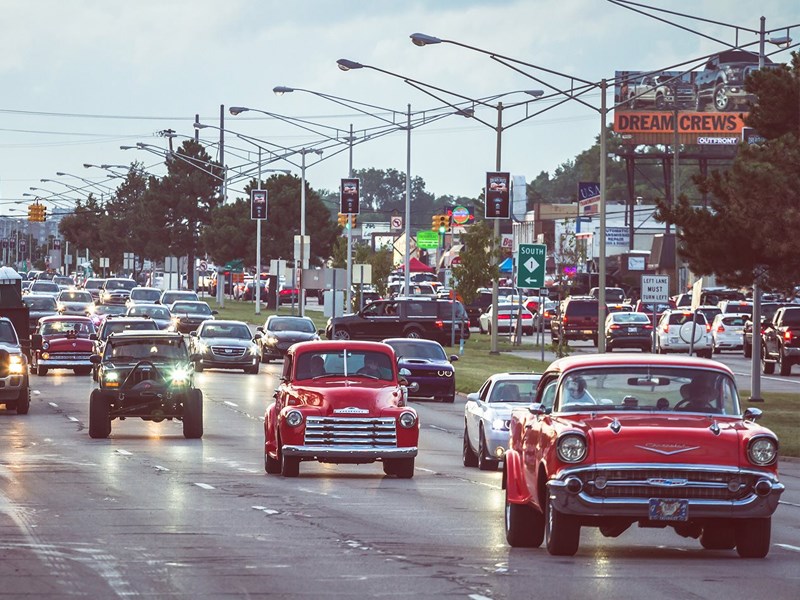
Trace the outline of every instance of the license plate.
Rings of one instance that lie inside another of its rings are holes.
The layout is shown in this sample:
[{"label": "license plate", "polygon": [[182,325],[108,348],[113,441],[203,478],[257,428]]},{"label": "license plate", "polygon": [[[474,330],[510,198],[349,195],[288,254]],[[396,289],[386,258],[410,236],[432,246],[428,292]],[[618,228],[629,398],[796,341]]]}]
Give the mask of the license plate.
[{"label": "license plate", "polygon": [[672,337],[668,339],[670,339],[670,343],[675,344],[679,343],[678,342],[678,338],[676,337]]},{"label": "license plate", "polygon": [[582,333],[586,335],[592,335],[594,332],[591,330],[583,330]]},{"label": "license plate", "polygon": [[627,330],[630,333],[635,333],[637,330],[637,328],[635,327],[628,327]]},{"label": "license plate", "polygon": [[649,499],[649,519],[655,521],[688,521],[688,500],[684,499],[657,499]]}]

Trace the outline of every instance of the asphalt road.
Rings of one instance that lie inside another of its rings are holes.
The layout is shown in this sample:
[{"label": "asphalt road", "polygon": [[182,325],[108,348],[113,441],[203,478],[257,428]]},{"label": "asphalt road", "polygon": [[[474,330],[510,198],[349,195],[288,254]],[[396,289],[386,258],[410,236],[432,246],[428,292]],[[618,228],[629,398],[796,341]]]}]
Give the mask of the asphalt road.
[{"label": "asphalt road", "polygon": [[742,560],[732,551],[704,551],[696,540],[680,538],[670,530],[631,529],[618,538],[603,538],[595,529],[583,529],[580,552],[573,558],[552,557],[543,549],[510,549],[504,540],[500,473],[463,468],[460,455],[464,404],[414,403],[422,418],[421,450],[413,480],[385,478],[379,465],[324,465],[303,462],[298,479],[264,474],[262,417],[277,378],[279,364],[263,366],[258,376],[210,370],[196,376],[205,396],[205,435],[202,440],[183,440],[179,422],[114,421],[109,440],[90,440],[87,431],[90,378],[55,372],[33,380],[36,393],[28,416],[0,410],[0,597],[7,598],[369,598],[577,598],[596,597],[665,599],[688,598],[797,598],[800,587],[800,463],[784,462],[781,471],[787,490],[773,521],[773,545],[765,560]]}]

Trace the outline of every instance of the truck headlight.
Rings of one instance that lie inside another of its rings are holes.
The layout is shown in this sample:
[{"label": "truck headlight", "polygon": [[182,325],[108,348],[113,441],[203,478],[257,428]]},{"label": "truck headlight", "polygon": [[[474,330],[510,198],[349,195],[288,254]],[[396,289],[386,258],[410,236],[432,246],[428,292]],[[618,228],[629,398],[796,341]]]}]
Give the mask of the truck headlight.
[{"label": "truck headlight", "polygon": [[300,425],[303,421],[303,414],[299,411],[293,410],[288,412],[285,418],[285,422],[291,427],[296,427]]},{"label": "truck headlight", "polygon": [[507,430],[509,429],[508,425],[508,421],[503,419],[497,418],[492,421],[492,429],[499,431]]},{"label": "truck headlight", "polygon": [[190,378],[193,371],[185,367],[177,367],[170,373],[170,378],[173,384],[184,384],[188,382]]},{"label": "truck headlight", "polygon": [[416,414],[411,412],[406,411],[401,414],[399,418],[399,422],[400,426],[404,428],[409,429],[415,426],[417,419]]},{"label": "truck headlight", "polygon": [[568,434],[561,437],[557,443],[557,452],[560,459],[565,462],[570,463],[576,463],[581,461],[586,457],[587,451],[586,439],[582,435],[574,434]]},{"label": "truck headlight", "polygon": [[9,363],[9,373],[14,375],[18,375],[24,373],[25,365],[21,356],[17,355],[11,355]]},{"label": "truck headlight", "polygon": [[770,437],[759,437],[750,441],[747,452],[748,458],[754,465],[765,466],[774,462],[777,458],[777,451],[778,449],[776,440]]}]

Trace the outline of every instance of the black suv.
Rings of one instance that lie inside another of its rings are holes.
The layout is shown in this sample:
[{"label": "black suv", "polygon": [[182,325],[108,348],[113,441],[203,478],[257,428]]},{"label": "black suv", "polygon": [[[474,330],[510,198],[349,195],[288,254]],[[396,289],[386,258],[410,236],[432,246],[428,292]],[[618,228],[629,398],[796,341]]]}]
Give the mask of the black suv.
[{"label": "black suv", "polygon": [[432,339],[446,345],[450,345],[454,322],[456,342],[469,338],[469,321],[463,305],[459,301],[422,297],[402,297],[389,300],[376,301],[366,306],[359,312],[329,319],[326,328],[326,339],[346,340],[350,339],[379,341],[387,338],[400,337]]},{"label": "black suv", "polygon": [[194,366],[183,334],[163,331],[131,331],[109,335],[102,355],[92,355],[90,361],[97,366],[98,387],[91,392],[89,411],[89,434],[91,438],[107,438],[111,431],[111,421],[116,418],[123,419],[133,417],[155,422],[177,419],[183,421],[183,436],[188,439],[202,438],[203,432],[203,393],[193,386]]},{"label": "black suv", "polygon": [[597,299],[590,296],[571,296],[562,301],[557,312],[551,319],[551,336],[553,344],[557,344],[561,339],[565,342],[572,340],[586,341],[591,340],[596,347],[598,343],[598,317],[599,305]]}]

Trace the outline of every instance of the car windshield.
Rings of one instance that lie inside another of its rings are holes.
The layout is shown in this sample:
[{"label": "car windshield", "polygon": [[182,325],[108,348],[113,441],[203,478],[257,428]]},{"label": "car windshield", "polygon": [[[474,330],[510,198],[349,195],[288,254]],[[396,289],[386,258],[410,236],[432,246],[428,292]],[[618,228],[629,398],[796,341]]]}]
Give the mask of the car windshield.
[{"label": "car windshield", "polygon": [[155,301],[159,300],[161,296],[161,292],[155,289],[151,290],[141,289],[135,289],[131,291],[130,300],[138,300]]},{"label": "car windshield", "polygon": [[84,321],[60,320],[58,321],[51,321],[43,322],[40,331],[41,335],[66,335],[70,332],[74,331],[79,337],[88,337],[88,335],[95,332],[94,327],[90,321]]},{"label": "car windshield", "polygon": [[23,300],[26,305],[31,309],[36,310],[56,310],[56,303],[54,298],[50,297],[40,297],[34,298],[28,297],[24,297]]},{"label": "car windshield", "polygon": [[143,360],[149,360],[154,362],[179,360],[188,361],[188,353],[182,338],[171,338],[167,339],[147,339],[125,340],[115,340],[107,345],[104,354],[104,359],[122,362],[137,362]]},{"label": "car windshield", "polygon": [[394,350],[398,358],[413,358],[433,360],[448,360],[444,350],[439,344],[413,341],[390,341],[389,344]]},{"label": "car windshield", "polygon": [[651,322],[645,313],[637,312],[618,312],[612,314],[611,320],[613,323],[624,324],[648,324]]},{"label": "car windshield", "polygon": [[176,302],[172,305],[171,312],[174,313],[181,313],[203,315],[211,315],[212,313],[210,308],[207,304],[203,303]]},{"label": "car windshield", "polygon": [[203,338],[229,338],[244,339],[248,340],[253,337],[249,329],[245,324],[217,323],[207,323],[198,335]]},{"label": "car windshield", "polygon": [[136,306],[133,306],[129,308],[126,314],[129,316],[147,316],[154,318],[169,319],[171,315],[169,310],[167,307],[156,305],[140,305]]},{"label": "car windshield", "polygon": [[59,296],[59,300],[66,302],[77,302],[88,303],[93,302],[90,292],[80,291],[64,291]]},{"label": "car windshield", "polygon": [[84,289],[99,289],[103,286],[104,280],[99,280],[87,279],[84,284]]},{"label": "car windshield", "polygon": [[94,307],[94,313],[98,315],[124,315],[126,311],[126,307],[123,305],[110,305],[105,304],[99,305]]},{"label": "car windshield", "polygon": [[340,350],[335,352],[325,351],[310,351],[297,356],[295,379],[316,379],[325,377],[360,376],[370,379],[393,381],[394,372],[390,355],[381,352]]},{"label": "car windshield", "polygon": [[13,326],[10,322],[6,321],[0,321],[0,342],[15,344],[15,345],[19,343],[16,334],[15,330]]},{"label": "car windshield", "polygon": [[118,333],[131,330],[137,331],[140,330],[155,330],[158,328],[153,320],[144,320],[138,321],[106,321],[101,338],[106,339],[111,333]]},{"label": "car windshield", "polygon": [[129,290],[133,288],[137,284],[133,281],[121,280],[107,280],[105,284],[105,290],[115,290],[124,289]]},{"label": "car windshield", "polygon": [[652,412],[692,412],[708,414],[740,415],[738,395],[734,381],[729,375],[715,370],[684,367],[653,367],[633,365],[624,367],[604,367],[571,371],[562,376],[556,397],[555,412],[580,412],[629,411]]},{"label": "car windshield", "polygon": [[50,282],[34,282],[29,289],[33,292],[42,292],[49,293],[61,291],[58,285],[54,283]]},{"label": "car windshield", "polygon": [[492,389],[491,394],[488,400],[491,403],[530,403],[534,398],[539,380],[539,376],[530,378],[517,378],[506,380],[501,379],[496,382]]},{"label": "car windshield", "polygon": [[290,331],[294,332],[313,333],[317,332],[313,321],[305,318],[286,317],[284,318],[275,318],[270,320],[267,327],[269,331],[278,332]]}]

